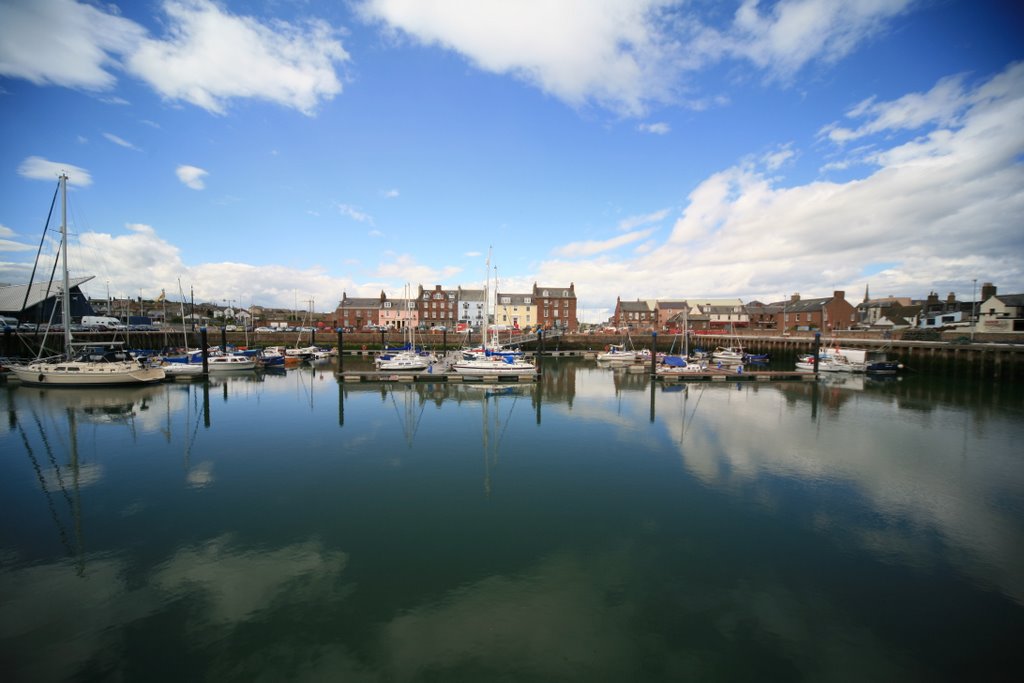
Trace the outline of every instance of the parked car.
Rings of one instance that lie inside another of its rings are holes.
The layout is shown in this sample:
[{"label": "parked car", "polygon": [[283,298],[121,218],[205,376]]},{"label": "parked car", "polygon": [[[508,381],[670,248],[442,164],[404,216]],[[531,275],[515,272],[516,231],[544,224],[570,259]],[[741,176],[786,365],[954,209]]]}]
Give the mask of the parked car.
[{"label": "parked car", "polygon": [[254,332],[259,333],[269,333],[274,331],[271,327],[262,326],[255,328]]}]

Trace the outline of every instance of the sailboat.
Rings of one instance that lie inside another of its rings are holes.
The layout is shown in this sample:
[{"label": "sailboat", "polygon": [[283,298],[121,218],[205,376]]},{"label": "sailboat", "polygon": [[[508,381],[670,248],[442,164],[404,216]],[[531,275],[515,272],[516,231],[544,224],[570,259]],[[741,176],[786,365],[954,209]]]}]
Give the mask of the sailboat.
[{"label": "sailboat", "polygon": [[682,356],[672,355],[667,355],[662,358],[656,368],[656,375],[675,375],[705,372],[707,368],[703,359],[691,360],[689,353],[688,304],[684,312],[684,328],[683,332],[684,348]]},{"label": "sailboat", "polygon": [[[452,370],[461,375],[484,376],[529,376],[536,372],[534,364],[519,357],[503,355],[502,356],[484,355],[458,361],[451,365]],[[487,279],[485,283],[485,316],[484,349],[492,348],[490,337],[492,325],[488,324],[490,304],[489,288],[490,278],[490,252],[487,261]]]},{"label": "sailboat", "polygon": [[403,347],[392,352],[382,354],[375,359],[375,364],[378,370],[385,371],[402,371],[419,372],[428,370],[437,358],[431,353],[417,351],[415,343],[414,328],[409,319],[408,314],[410,303],[410,287],[406,284],[405,291],[405,297],[400,304],[405,307],[402,317]]},{"label": "sailboat", "polygon": [[[166,374],[162,368],[146,365],[143,361],[134,359],[124,349],[96,348],[98,344],[77,344],[73,342],[71,327],[71,309],[69,276],[67,258],[68,237],[67,232],[67,174],[62,174],[59,179],[62,201],[61,232],[61,252],[62,278],[61,295],[62,323],[64,338],[64,356],[44,359],[39,358],[26,364],[11,365],[10,369],[23,384],[31,385],[86,386],[101,386],[150,383],[163,380]],[[75,345],[81,349],[79,355],[74,353]]]}]

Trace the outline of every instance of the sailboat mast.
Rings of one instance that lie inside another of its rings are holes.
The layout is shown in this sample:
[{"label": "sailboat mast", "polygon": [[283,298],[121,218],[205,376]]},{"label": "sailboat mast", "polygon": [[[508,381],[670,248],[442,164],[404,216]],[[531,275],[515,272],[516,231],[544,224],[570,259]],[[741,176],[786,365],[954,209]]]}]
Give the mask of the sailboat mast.
[{"label": "sailboat mast", "polygon": [[490,310],[491,310],[489,289],[490,275],[491,247],[489,246],[485,277],[485,304],[484,323],[483,346],[485,357],[490,347]]},{"label": "sailboat mast", "polygon": [[62,237],[61,244],[62,276],[62,324],[64,332],[65,357],[70,360],[72,356],[72,338],[71,327],[69,279],[67,249],[68,248],[67,213],[67,184],[68,176],[64,173],[59,177],[62,197],[61,216],[61,233]]}]

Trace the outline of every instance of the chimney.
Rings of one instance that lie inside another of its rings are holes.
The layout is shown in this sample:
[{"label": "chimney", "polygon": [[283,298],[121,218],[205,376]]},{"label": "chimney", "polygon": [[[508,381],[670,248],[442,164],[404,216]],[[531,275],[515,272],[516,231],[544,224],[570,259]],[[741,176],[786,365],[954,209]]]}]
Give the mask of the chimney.
[{"label": "chimney", "polygon": [[833,299],[842,301],[845,297],[845,291],[841,290],[836,290],[833,294]]},{"label": "chimney", "polygon": [[791,303],[796,302],[800,300],[800,296],[799,293],[795,293],[791,295],[790,301]]},{"label": "chimney", "polygon": [[992,297],[996,295],[997,291],[997,287],[990,282],[988,283],[984,283],[981,288],[981,296],[980,301],[983,302]]},{"label": "chimney", "polygon": [[956,304],[956,296],[954,292],[949,292],[947,296],[947,305],[951,305]]}]

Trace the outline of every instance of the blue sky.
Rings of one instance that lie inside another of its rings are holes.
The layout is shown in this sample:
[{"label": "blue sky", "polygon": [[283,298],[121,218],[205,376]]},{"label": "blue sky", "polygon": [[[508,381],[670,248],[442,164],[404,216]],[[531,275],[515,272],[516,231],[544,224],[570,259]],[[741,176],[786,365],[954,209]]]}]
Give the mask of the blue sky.
[{"label": "blue sky", "polygon": [[1013,2],[934,0],[761,1],[665,0],[360,0],[351,2],[160,0],[84,3],[71,0],[3,0],[0,11],[0,282],[26,282],[61,168],[69,171],[73,275],[94,275],[90,295],[177,296],[178,281],[198,299],[332,310],[341,296],[401,296],[405,285],[482,287],[489,248],[503,292],[574,282],[584,320],[606,319],[617,299],[708,297],[777,300],[797,292],[807,298],[842,289],[859,301],[867,284],[875,296],[971,295],[975,283],[994,282],[1004,294],[1024,292],[1024,12]]}]

